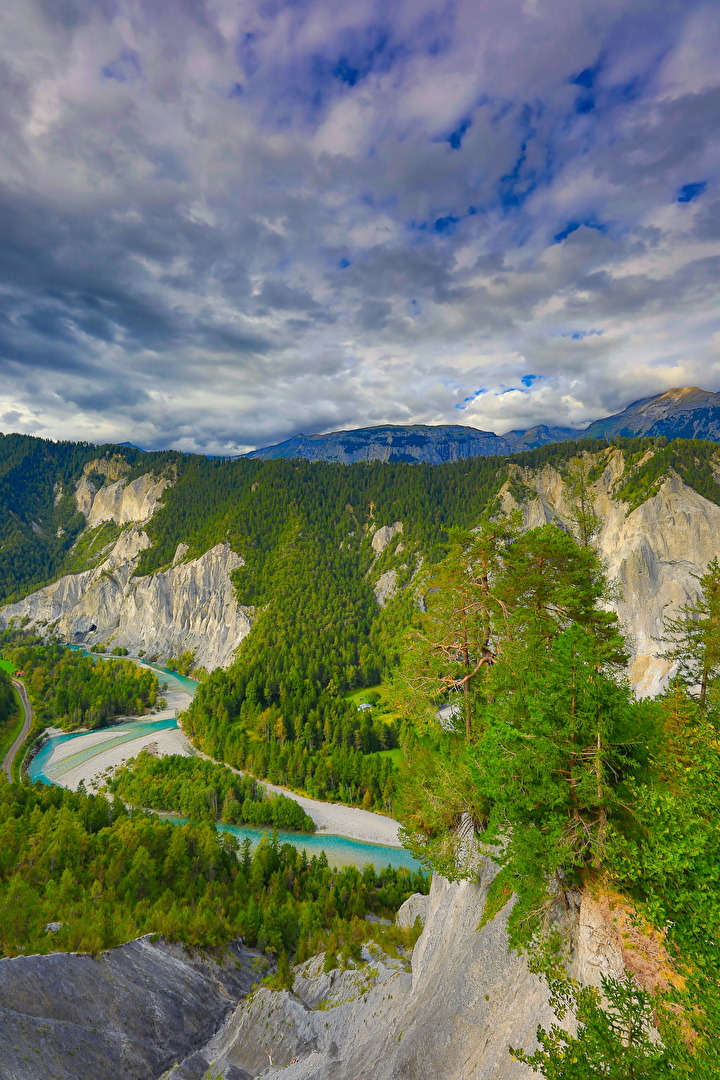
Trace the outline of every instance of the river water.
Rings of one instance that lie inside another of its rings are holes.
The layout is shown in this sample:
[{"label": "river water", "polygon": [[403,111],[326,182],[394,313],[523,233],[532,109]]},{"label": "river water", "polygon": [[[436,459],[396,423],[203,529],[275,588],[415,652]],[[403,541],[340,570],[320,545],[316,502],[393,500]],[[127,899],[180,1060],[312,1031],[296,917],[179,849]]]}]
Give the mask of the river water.
[{"label": "river water", "polygon": [[[28,774],[31,781],[63,786],[63,776],[80,764],[107,750],[151,733],[177,728],[177,719],[172,718],[158,721],[144,720],[129,721],[98,730],[107,737],[93,746],[80,746],[76,754],[69,753],[53,762],[54,751],[62,744],[81,739],[87,732],[77,732],[52,736],[30,762]],[[338,835],[326,833],[309,834],[281,831],[279,839],[306,851],[309,857],[324,850],[330,865],[352,865],[361,867],[370,862],[377,870],[386,867],[418,869],[419,865],[406,849],[365,843]],[[198,684],[192,680],[153,664],[143,664],[156,672],[161,683],[166,683],[169,690],[179,690],[193,695]],[[218,823],[218,829],[231,833],[240,840],[249,837],[255,846],[263,836],[271,836],[271,830],[252,827],[234,826]],[[88,652],[75,646],[70,647],[98,661],[109,658]],[[180,816],[163,814],[164,818],[178,824],[186,823],[187,819]],[[136,663],[144,663],[129,656]]]}]

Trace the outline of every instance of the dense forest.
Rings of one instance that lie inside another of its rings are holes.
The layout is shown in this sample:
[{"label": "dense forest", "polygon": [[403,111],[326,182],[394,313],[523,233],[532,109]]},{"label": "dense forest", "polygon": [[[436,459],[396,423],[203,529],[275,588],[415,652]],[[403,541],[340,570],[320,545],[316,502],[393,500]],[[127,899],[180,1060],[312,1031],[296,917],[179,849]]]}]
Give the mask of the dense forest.
[{"label": "dense forest", "polygon": [[[215,671],[201,686],[186,718],[187,729],[198,745],[215,758],[320,798],[337,799],[384,811],[392,810],[396,774],[382,751],[396,747],[403,737],[398,722],[359,712],[348,691],[377,684],[397,666],[402,632],[413,619],[413,590],[406,590],[381,609],[371,587],[383,571],[393,569],[403,583],[442,558],[449,529],[470,526],[496,505],[496,493],[508,478],[520,497],[523,493],[516,466],[538,469],[549,463],[570,477],[579,451],[588,449],[587,442],[544,447],[509,459],[483,458],[440,466],[363,463],[350,467],[297,461],[190,462],[147,527],[154,544],[142,555],[141,569],[148,571],[168,563],[182,538],[194,554],[225,538],[246,560],[235,576],[240,602],[257,605],[253,628],[229,671]],[[673,469],[709,497],[720,498],[713,472],[718,446],[699,442],[667,443],[666,439],[617,440],[629,463],[617,495],[633,505],[654,493],[658,478]],[[371,547],[375,527],[401,520],[404,529],[380,555]],[[606,458],[599,457],[596,468],[601,472]]]},{"label": "dense forest", "polygon": [[[559,1029],[543,1033],[542,1048],[534,1057],[516,1053],[549,1077],[583,1080],[599,1077],[715,1077],[720,1074],[720,880],[720,565],[714,560],[698,583],[700,598],[667,623],[662,649],[678,663],[678,675],[659,700],[636,700],[624,678],[624,644],[615,618],[602,607],[607,587],[595,552],[552,524],[522,533],[512,520],[486,519],[476,532],[454,534],[447,560],[435,570],[436,587],[407,639],[398,693],[414,728],[406,727],[406,757],[397,804],[410,847],[427,865],[458,876],[458,825],[469,814],[479,839],[502,869],[492,885],[484,920],[488,920],[515,894],[510,922],[512,943],[527,950],[548,977],[557,1002],[574,1007],[583,1020],[576,1039]],[[583,889],[613,909],[623,911],[644,981],[605,985],[605,999],[562,976],[562,952],[555,931],[558,910],[572,910]],[[439,703],[455,701],[452,719],[442,728],[434,716]],[[662,1047],[641,1036],[653,1017],[662,1035]],[[636,1045],[627,1043],[627,1023],[639,1033]]]},{"label": "dense forest", "polygon": [[109,791],[131,805],[177,812],[199,822],[209,814],[212,818],[230,824],[247,824],[310,832],[316,831],[314,822],[295,801],[281,794],[266,794],[264,788],[251,777],[239,776],[227,767],[195,757],[167,756],[158,758],[144,752],[115,772],[108,784]]},{"label": "dense forest", "polygon": [[140,715],[158,705],[158,680],[154,672],[125,660],[105,660],[98,662],[55,643],[5,646],[3,651],[22,675],[38,723],[57,726],[69,731],[78,727],[98,728],[121,716]]},{"label": "dense forest", "polygon": [[[293,954],[299,961],[326,947],[351,951],[364,939],[384,937],[391,948],[411,943],[411,932],[364,922],[367,913],[388,917],[415,891],[427,892],[428,880],[420,871],[330,868],[324,854],[310,859],[291,845],[263,839],[253,852],[248,840],[239,851],[233,837],[217,832],[211,822],[177,827],[140,811],[129,813],[121,802],[52,787],[9,784],[0,777],[0,949],[3,956],[59,950],[98,951],[150,932],[193,945],[212,947],[242,936],[245,942],[277,956]],[[54,934],[43,929],[50,922],[62,924]]]}]

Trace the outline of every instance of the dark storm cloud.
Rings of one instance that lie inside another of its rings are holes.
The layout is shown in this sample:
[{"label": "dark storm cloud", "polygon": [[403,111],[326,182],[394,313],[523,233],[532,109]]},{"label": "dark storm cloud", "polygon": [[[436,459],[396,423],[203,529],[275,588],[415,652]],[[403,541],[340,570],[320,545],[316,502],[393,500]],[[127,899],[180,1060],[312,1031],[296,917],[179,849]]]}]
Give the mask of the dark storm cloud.
[{"label": "dark storm cloud", "polygon": [[699,0],[609,0],[601,6],[586,0],[456,0],[451,4],[404,0],[391,8],[374,0],[288,2],[72,0],[9,0],[0,47],[0,373],[0,417],[5,428],[232,453],[293,434],[383,421],[454,422],[460,404],[464,422],[498,430],[545,421],[580,423],[627,400],[685,382],[720,386],[720,352],[715,299],[720,275],[720,77],[717,72],[720,24],[716,6]]}]

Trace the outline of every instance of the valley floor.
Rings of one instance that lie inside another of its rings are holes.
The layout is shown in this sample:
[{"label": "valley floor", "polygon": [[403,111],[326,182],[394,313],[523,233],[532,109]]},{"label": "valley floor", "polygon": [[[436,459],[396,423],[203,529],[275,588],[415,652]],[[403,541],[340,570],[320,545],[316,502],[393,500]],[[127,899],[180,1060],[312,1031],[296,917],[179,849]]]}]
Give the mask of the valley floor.
[{"label": "valley floor", "polygon": [[[150,717],[131,717],[127,720],[143,721],[148,727],[138,737],[118,744],[116,730],[112,727],[91,731],[59,744],[45,764],[45,770],[50,777],[64,761],[69,767],[52,779],[64,786],[76,790],[82,781],[88,792],[98,792],[112,772],[147,748],[159,756],[174,754],[188,756],[195,752],[188,738],[180,728],[153,730],[153,724],[171,719],[189,706],[192,695],[178,691],[167,691],[165,695],[168,708]],[[284,794],[296,801],[314,821],[318,831],[366,843],[400,847],[398,822],[388,817],[358,808],[313,799],[265,782],[265,787],[270,791]]]}]

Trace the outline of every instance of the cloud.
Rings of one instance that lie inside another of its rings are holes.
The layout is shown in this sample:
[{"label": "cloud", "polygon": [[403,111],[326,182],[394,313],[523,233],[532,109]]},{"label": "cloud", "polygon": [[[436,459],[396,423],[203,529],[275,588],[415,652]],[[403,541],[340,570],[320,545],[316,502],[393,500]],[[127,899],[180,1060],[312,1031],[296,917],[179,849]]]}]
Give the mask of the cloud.
[{"label": "cloud", "polygon": [[0,52],[0,294],[0,422],[7,429],[231,454],[306,431],[389,422],[465,422],[500,431],[540,423],[580,423],[683,381],[720,387],[716,300],[720,270],[720,18],[706,0],[669,4],[659,20],[655,0],[548,0],[543,5],[485,0],[403,0],[390,8],[374,0],[251,0],[249,4],[115,0],[9,1]]}]

